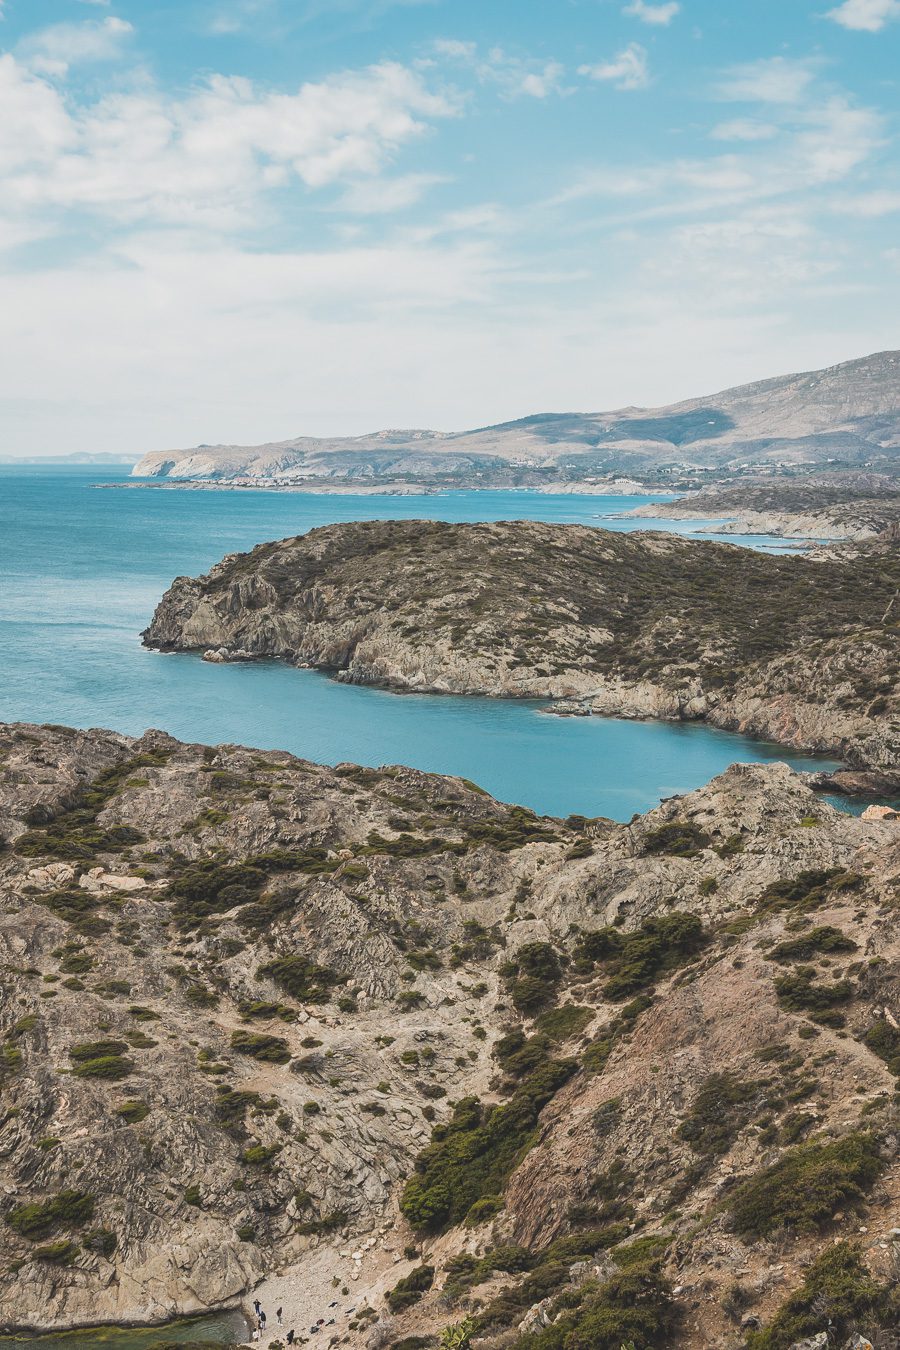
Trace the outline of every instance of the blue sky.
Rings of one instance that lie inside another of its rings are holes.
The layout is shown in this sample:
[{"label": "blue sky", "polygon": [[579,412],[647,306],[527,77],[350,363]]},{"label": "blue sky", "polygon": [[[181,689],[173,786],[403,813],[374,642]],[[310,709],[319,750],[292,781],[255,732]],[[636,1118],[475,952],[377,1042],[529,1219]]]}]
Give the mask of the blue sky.
[{"label": "blue sky", "polygon": [[0,455],[152,449],[206,442],[268,440],[300,434],[351,434],[390,425],[459,429],[538,411],[660,403],[793,369],[810,368],[900,344],[900,170],[896,153],[900,104],[900,0],[535,0],[0,0]]}]

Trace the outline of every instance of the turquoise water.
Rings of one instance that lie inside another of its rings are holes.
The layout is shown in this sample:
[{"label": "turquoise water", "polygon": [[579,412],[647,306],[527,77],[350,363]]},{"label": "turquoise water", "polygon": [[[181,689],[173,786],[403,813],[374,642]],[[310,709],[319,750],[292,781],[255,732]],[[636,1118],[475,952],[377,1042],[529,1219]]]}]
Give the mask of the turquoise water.
[{"label": "turquoise water", "polygon": [[104,1350],[148,1350],[173,1342],[201,1347],[242,1342],[247,1334],[247,1323],[239,1312],[223,1312],[209,1316],[153,1328],[125,1328],[105,1327],[76,1332],[43,1336],[22,1336],[0,1337],[0,1350]]},{"label": "turquoise water", "polygon": [[158,726],[183,739],[282,748],[321,762],[399,763],[467,776],[499,797],[550,814],[580,813],[625,819],[656,804],[662,797],[696,788],[735,760],[782,760],[807,769],[828,763],[698,725],[559,718],[542,714],[539,704],[484,699],[403,695],[341,685],[318,673],[267,664],[214,666],[188,655],[164,655],[143,650],[138,636],[173,576],[204,572],[225,553],[341,519],[430,517],[454,521],[528,518],[630,529],[634,524],[600,517],[660,498],[582,497],[506,492],[461,492],[412,498],[328,496],[258,491],[172,491],[146,487],[118,490],[93,486],[118,476],[109,470],[0,469],[0,718],[108,727],[134,734]]}]

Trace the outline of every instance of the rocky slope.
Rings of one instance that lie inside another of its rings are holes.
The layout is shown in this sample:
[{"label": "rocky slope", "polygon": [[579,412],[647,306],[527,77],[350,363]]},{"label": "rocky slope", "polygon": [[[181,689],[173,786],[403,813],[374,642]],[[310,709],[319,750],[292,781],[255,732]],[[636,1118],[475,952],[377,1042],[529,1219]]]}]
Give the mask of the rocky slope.
[{"label": "rocky slope", "polygon": [[145,644],[163,650],[203,650],[213,659],[277,658],[334,671],[342,679],[403,689],[567,700],[569,709],[620,716],[698,719],[808,749],[834,752],[854,766],[896,775],[900,764],[900,615],[893,599],[900,589],[898,552],[831,561],[765,556],[719,544],[695,543],[660,534],[624,535],[582,527],[523,522],[465,525],[411,521],[337,525],[227,558],[202,579],[179,578],[165,595],[144,635]]},{"label": "rocky slope", "polygon": [[585,480],[599,474],[626,472],[642,477],[661,468],[711,465],[734,468],[753,463],[895,465],[900,444],[900,352],[884,352],[821,370],[763,381],[656,409],[627,408],[594,414],[541,414],[490,427],[454,434],[423,430],[391,430],[358,437],[323,439],[303,437],[258,446],[210,445],[148,454],[134,467],[135,476],[182,479],[297,481],[368,480],[507,486]]},{"label": "rocky slope", "polygon": [[450,1324],[457,1344],[521,1350],[782,1347],[829,1324],[871,1333],[897,1319],[890,1286],[899,1273],[900,1120],[895,1087],[900,1068],[900,828],[836,814],[785,766],[736,766],[706,787],[630,823],[542,819],[496,802],[468,783],[402,769],[323,768],[280,753],[183,745],[156,731],[136,740],[106,732],[19,725],[0,728],[0,1215],[5,1262],[0,1274],[0,1324],[55,1326],[164,1316],[239,1300],[266,1273],[317,1296],[330,1344],[425,1347]]},{"label": "rocky slope", "polygon": [[666,503],[638,508],[630,515],[683,520],[721,518],[722,523],[710,528],[715,533],[765,534],[784,537],[861,542],[900,536],[900,492],[891,480],[877,475],[860,475],[860,486],[838,478],[787,479],[782,477],[746,482],[730,487],[716,487]]}]

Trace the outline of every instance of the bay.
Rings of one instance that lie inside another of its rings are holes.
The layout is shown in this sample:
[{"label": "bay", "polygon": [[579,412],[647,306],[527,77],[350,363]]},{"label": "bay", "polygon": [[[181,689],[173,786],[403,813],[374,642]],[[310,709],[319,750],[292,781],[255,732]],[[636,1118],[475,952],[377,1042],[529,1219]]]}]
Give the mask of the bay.
[{"label": "bay", "polygon": [[[148,653],[138,639],[160,597],[175,575],[203,573],[224,554],[335,521],[389,518],[428,518],[455,521],[537,519],[621,530],[659,527],[688,535],[697,522],[622,521],[619,513],[662,498],[647,495],[603,497],[491,491],[405,497],[330,495],[242,490],[171,490],[142,485],[114,491],[109,485],[126,479],[127,469],[0,466],[0,719],[103,726],[133,734],[158,726],[185,740],[281,748],[324,763],[402,764],[468,777],[499,797],[553,815],[580,813],[626,820],[667,796],[698,787],[733,762],[784,760],[800,768],[826,767],[830,762],[696,724],[560,718],[544,714],[538,702],[396,694],[340,684],[321,674],[270,663],[212,666],[191,655]],[[729,538],[729,543],[787,549],[789,540]]]}]

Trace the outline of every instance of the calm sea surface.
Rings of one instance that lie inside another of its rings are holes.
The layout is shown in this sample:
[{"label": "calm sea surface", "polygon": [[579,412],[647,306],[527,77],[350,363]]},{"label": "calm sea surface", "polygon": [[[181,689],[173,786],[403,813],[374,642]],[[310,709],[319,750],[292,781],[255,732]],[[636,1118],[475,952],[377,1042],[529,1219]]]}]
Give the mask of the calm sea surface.
[{"label": "calm sea surface", "polygon": [[[143,650],[138,636],[173,577],[204,572],[224,554],[335,521],[397,517],[466,521],[528,518],[629,530],[634,524],[604,517],[659,498],[553,496],[516,492],[463,492],[421,497],[351,497],[247,491],[174,491],[148,487],[114,490],[94,485],[127,477],[125,470],[0,468],[0,720],[45,721],[112,728],[135,735],[155,726],[187,740],[285,749],[323,763],[404,764],[470,777],[498,797],[558,816],[574,812],[625,819],[656,804],[662,797],[696,788],[734,761],[784,760],[807,769],[829,763],[698,725],[559,718],[542,714],[538,703],[398,694],[341,685],[318,673],[267,664],[214,666],[188,655],[164,655]],[[752,540],[773,549],[783,549],[783,540]],[[663,527],[689,534],[683,523],[658,522]]]}]

